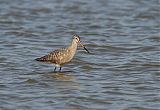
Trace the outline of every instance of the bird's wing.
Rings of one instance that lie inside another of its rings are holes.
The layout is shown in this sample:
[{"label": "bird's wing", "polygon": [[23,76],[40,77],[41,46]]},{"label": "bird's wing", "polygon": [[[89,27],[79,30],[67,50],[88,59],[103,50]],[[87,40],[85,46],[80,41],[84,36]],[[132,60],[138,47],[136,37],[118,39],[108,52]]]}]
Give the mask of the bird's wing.
[{"label": "bird's wing", "polygon": [[64,48],[60,48],[62,49],[58,49],[50,53],[49,54],[42,57],[35,59],[38,61],[49,62],[56,63],[60,58],[60,56],[62,56],[65,50]]}]

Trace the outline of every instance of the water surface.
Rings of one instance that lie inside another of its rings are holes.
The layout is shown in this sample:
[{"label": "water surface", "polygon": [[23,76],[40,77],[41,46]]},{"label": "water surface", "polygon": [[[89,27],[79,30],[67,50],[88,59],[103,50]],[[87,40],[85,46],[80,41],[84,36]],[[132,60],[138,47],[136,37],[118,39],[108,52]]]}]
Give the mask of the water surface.
[{"label": "water surface", "polygon": [[[102,0],[97,1],[95,0],[89,1],[83,0],[33,0],[1,0],[0,3],[0,110],[54,110],[60,110],[159,110],[160,106],[160,23],[160,4],[159,0]],[[63,47],[69,44],[75,31],[80,36],[82,41],[93,54],[87,54],[84,50],[79,47],[76,55],[72,62],[62,68],[63,73],[54,73],[54,65],[34,61],[34,59],[50,52],[55,49]]]}]

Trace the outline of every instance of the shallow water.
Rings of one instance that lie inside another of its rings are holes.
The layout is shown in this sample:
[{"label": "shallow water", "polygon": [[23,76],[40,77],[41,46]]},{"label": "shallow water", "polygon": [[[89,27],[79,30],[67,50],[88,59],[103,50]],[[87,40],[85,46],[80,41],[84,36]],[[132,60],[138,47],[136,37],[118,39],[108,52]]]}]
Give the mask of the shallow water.
[{"label": "shallow water", "polygon": [[[0,110],[54,110],[60,110],[159,110],[160,106],[160,23],[160,4],[159,0],[101,0],[84,1],[80,0],[37,0],[33,1],[25,0],[1,0],[0,3]],[[66,65],[62,69],[62,73],[55,73],[53,65],[34,61],[34,59],[50,52],[55,49],[63,47],[69,44],[74,32],[80,35],[82,41],[93,54],[88,54],[79,47],[75,57],[72,62]]]}]

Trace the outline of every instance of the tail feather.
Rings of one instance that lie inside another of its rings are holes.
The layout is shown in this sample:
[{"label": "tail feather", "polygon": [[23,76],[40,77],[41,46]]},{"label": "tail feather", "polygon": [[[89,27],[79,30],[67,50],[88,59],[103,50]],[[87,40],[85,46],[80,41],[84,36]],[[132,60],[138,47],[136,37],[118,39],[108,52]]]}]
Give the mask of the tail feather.
[{"label": "tail feather", "polygon": [[47,58],[45,57],[42,57],[34,59],[37,61],[43,61],[41,62],[46,61],[47,61]]}]

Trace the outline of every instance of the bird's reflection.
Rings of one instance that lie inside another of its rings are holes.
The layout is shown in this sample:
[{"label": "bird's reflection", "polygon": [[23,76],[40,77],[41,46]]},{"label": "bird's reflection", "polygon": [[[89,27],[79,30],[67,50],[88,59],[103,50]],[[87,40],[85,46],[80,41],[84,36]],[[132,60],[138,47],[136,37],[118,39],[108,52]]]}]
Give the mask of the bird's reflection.
[{"label": "bird's reflection", "polygon": [[81,85],[80,84],[76,77],[74,75],[75,71],[68,71],[56,72],[50,71],[52,72],[45,72],[45,73],[43,72],[39,73],[41,77],[40,76],[38,80],[41,80],[38,82],[40,82],[44,83],[48,85],[48,87],[53,86],[57,88],[65,89],[65,87],[68,91],[68,88],[73,89],[80,90],[78,89],[83,89],[85,88]]},{"label": "bird's reflection", "polygon": [[79,89],[77,90],[82,89],[83,89],[81,85],[80,87],[80,84],[79,84],[74,76],[72,71],[64,71],[60,72],[51,72],[48,74],[49,78],[49,79],[53,81],[53,80],[57,82],[55,82],[53,83],[57,86],[55,87],[61,88],[65,88],[69,89],[67,88],[74,89]]},{"label": "bird's reflection", "polygon": [[48,74],[50,78],[61,81],[74,81],[75,80],[74,76],[70,74],[72,71],[63,71],[61,72],[49,72],[49,74]]}]

